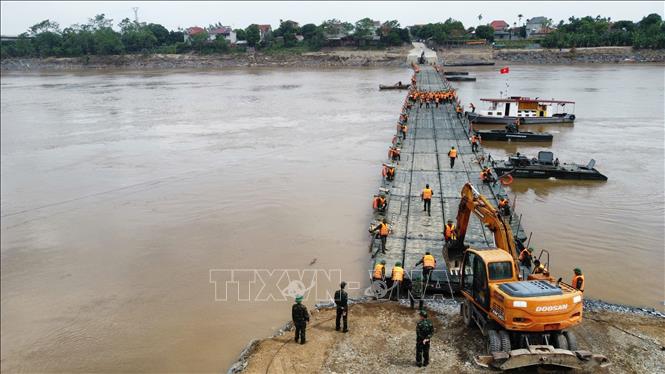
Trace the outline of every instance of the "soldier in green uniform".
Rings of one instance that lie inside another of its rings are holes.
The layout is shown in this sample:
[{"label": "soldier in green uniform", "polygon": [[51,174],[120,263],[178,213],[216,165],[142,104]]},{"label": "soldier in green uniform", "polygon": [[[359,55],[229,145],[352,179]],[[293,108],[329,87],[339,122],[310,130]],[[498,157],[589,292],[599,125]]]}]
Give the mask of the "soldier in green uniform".
[{"label": "soldier in green uniform", "polygon": [[305,344],[306,340],[306,325],[309,320],[309,314],[307,308],[302,304],[303,296],[299,295],[295,299],[296,303],[292,307],[292,318],[295,328],[295,340],[297,343],[300,338],[300,344]]},{"label": "soldier in green uniform", "polygon": [[416,353],[416,362],[418,367],[424,366],[428,366],[429,362],[429,358],[430,340],[433,334],[433,326],[431,322],[427,317],[427,310],[421,310],[420,313],[421,320],[418,323],[416,329],[417,336]]},{"label": "soldier in green uniform", "polygon": [[419,300],[419,310],[423,310],[423,285],[422,281],[419,276],[415,276],[413,281],[409,290],[409,294],[410,304],[411,309],[414,309],[415,304],[415,300]]}]

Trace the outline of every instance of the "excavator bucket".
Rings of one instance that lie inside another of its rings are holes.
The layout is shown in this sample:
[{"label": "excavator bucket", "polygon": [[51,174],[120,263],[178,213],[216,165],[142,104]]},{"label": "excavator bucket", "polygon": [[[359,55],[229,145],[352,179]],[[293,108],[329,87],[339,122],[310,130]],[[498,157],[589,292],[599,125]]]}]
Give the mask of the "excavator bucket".
[{"label": "excavator bucket", "polygon": [[478,356],[475,357],[476,364],[485,367],[490,367],[502,370],[509,370],[530,367],[542,367],[567,369],[590,370],[596,368],[603,368],[609,366],[610,362],[605,356],[582,350],[573,351],[555,348],[550,345],[530,345],[526,348],[513,350],[509,352],[497,352],[490,355]]}]

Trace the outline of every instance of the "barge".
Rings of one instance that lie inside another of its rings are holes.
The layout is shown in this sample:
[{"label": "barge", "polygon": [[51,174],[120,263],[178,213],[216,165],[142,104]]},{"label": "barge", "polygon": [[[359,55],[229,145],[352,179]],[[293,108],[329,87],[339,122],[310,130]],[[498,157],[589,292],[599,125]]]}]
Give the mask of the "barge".
[{"label": "barge", "polygon": [[518,153],[507,160],[492,160],[492,166],[498,176],[510,175],[515,178],[534,178],[545,179],[549,178],[564,179],[587,180],[599,180],[606,181],[608,178],[595,169],[595,160],[591,159],[587,165],[583,165],[574,163],[566,163],[560,164],[558,158],[555,159],[553,153],[548,151],[540,151],[537,158],[529,158]]}]

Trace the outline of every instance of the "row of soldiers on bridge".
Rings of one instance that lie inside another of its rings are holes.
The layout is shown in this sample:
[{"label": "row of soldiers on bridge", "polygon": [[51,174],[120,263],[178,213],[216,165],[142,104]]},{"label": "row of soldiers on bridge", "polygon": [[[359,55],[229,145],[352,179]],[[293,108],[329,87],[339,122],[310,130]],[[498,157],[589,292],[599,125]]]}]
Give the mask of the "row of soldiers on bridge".
[{"label": "row of soldiers on bridge", "polygon": [[457,97],[454,90],[440,91],[421,91],[413,90],[409,92],[408,99],[411,104],[419,104],[420,109],[424,106],[428,108],[433,104],[437,109],[441,103],[452,103],[457,101]]}]

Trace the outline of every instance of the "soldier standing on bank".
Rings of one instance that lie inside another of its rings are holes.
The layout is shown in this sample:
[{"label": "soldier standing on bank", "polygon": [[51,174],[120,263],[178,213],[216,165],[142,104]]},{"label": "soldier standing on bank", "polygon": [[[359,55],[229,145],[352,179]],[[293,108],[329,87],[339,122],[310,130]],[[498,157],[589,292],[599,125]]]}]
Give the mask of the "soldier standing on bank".
[{"label": "soldier standing on bank", "polygon": [[340,285],[340,290],[337,290],[334,295],[334,299],[336,306],[336,331],[340,331],[340,320],[343,320],[343,332],[346,333],[348,332],[348,295],[344,289],[346,285],[346,281],[342,281]]},{"label": "soldier standing on bank", "polygon": [[417,325],[416,330],[417,335],[416,354],[416,363],[418,367],[427,366],[429,365],[429,358],[430,340],[433,334],[433,326],[431,322],[428,318],[427,310],[420,310],[420,320]]},{"label": "soldier standing on bank", "polygon": [[300,344],[305,344],[306,340],[306,326],[309,321],[309,314],[307,308],[302,304],[303,296],[299,295],[295,299],[296,303],[292,307],[292,318],[295,328],[295,342],[299,342],[297,341],[300,340]]}]

